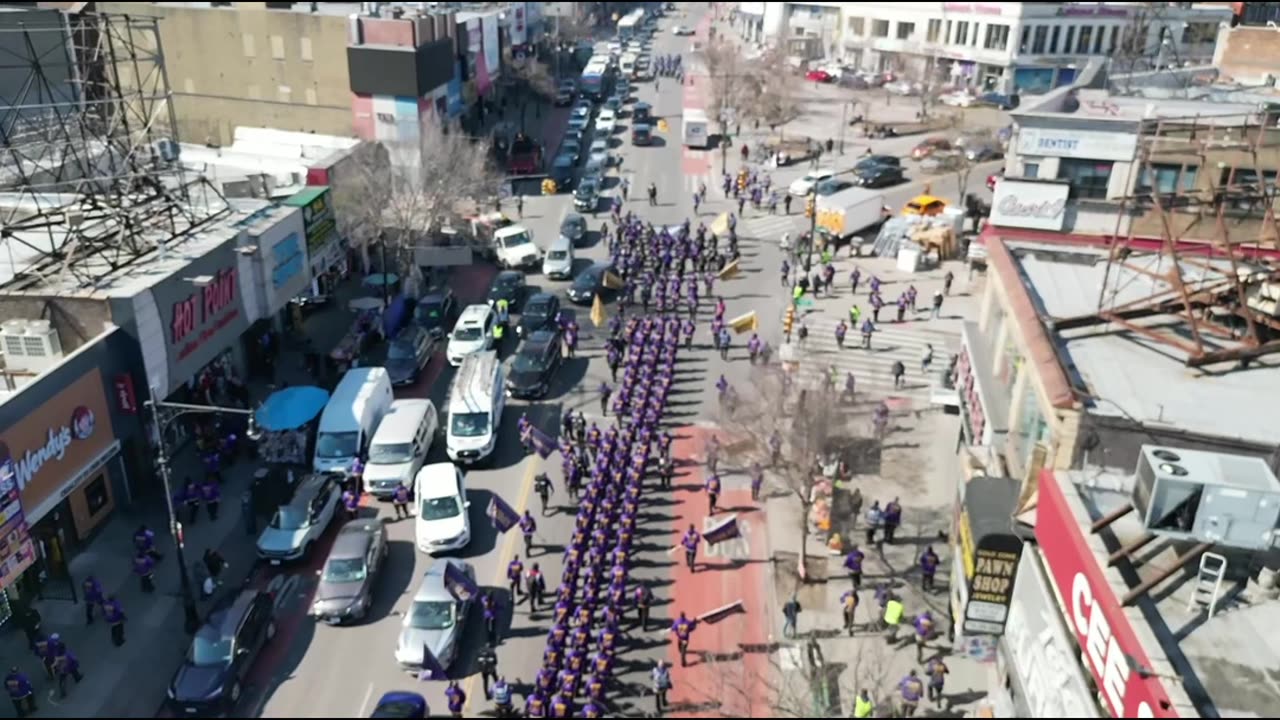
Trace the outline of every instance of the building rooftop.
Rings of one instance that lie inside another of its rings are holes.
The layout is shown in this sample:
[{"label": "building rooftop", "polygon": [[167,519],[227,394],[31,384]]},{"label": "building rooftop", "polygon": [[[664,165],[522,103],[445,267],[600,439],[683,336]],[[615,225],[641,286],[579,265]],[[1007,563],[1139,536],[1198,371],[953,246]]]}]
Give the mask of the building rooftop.
[{"label": "building rooftop", "polygon": [[287,197],[304,188],[308,169],[337,153],[347,152],[361,142],[358,138],[325,135],[260,128],[236,127],[233,145],[219,148],[193,144],[182,144],[180,158],[185,167],[208,178],[226,194],[233,197],[278,198]]},{"label": "building rooftop", "polygon": [[1213,93],[1207,88],[1198,91],[1194,97],[1190,91],[1178,91],[1183,97],[1147,97],[1140,94],[1118,94],[1106,89],[1083,87],[1062,87],[1042,96],[1024,101],[1022,106],[1010,113],[1015,117],[1060,118],[1070,117],[1084,120],[1131,124],[1144,120],[1194,118],[1201,124],[1212,124],[1214,118],[1220,117],[1230,124],[1238,126],[1240,117],[1252,115],[1259,110],[1258,104],[1245,99],[1234,103],[1229,93]]},{"label": "building rooftop", "polygon": [[[1073,384],[1087,393],[1086,405],[1092,414],[1127,418],[1145,425],[1172,427],[1207,436],[1239,438],[1252,443],[1274,444],[1273,410],[1260,397],[1280,397],[1280,357],[1273,355],[1255,359],[1247,370],[1237,369],[1234,363],[1192,369],[1168,347],[1115,325],[1100,324],[1068,331],[1046,329]],[[1088,248],[1005,241],[1025,286],[1043,321],[1097,313],[1108,255]],[[1156,294],[1152,279],[1135,273],[1128,281],[1107,284],[1122,289],[1108,307]],[[1179,321],[1155,316],[1143,321],[1151,327],[1176,325]],[[1200,275],[1186,268],[1183,281],[1193,284]],[[1130,257],[1129,264],[1144,262],[1140,256]],[[1147,262],[1157,263],[1154,255]]]},{"label": "building rooftop", "polygon": [[[1214,616],[1202,610],[1189,612],[1189,599],[1198,580],[1193,562],[1184,567],[1175,559],[1188,550],[1187,544],[1159,538],[1109,567],[1109,554],[1147,535],[1139,513],[1130,513],[1113,521],[1094,535],[1092,524],[1131,503],[1134,478],[1131,472],[1096,468],[1052,473],[1084,537],[1103,541],[1088,544],[1119,602],[1142,581],[1173,570],[1169,577],[1138,596],[1124,611],[1175,706],[1185,697],[1203,717],[1274,718],[1280,695],[1273,677],[1280,665],[1280,638],[1273,630],[1280,625],[1280,601],[1266,597],[1253,583],[1225,581]],[[1230,556],[1232,549],[1214,549]]]}]

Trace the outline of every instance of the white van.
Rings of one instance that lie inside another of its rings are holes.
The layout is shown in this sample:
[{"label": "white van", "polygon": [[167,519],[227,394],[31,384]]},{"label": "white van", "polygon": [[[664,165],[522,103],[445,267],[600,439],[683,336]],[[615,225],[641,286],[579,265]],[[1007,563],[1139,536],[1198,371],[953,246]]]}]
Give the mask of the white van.
[{"label": "white van", "polygon": [[497,431],[506,400],[503,368],[495,351],[489,350],[466,356],[450,387],[448,428],[446,435],[446,449],[449,458],[457,463],[472,464],[482,461],[493,453],[498,435]]},{"label": "white van", "polygon": [[545,277],[555,280],[566,280],[572,277],[574,258],[574,248],[572,240],[564,235],[558,235],[557,239],[551,244],[543,261],[542,271]]},{"label": "white van", "polygon": [[437,412],[433,402],[425,399],[405,399],[394,401],[373,435],[363,473],[364,490],[375,497],[389,498],[400,485],[411,487],[417,472],[422,466],[439,429]]},{"label": "white van", "polygon": [[315,447],[313,467],[316,472],[349,472],[356,459],[361,455],[393,401],[392,387],[389,374],[384,367],[364,367],[349,370],[336,387],[321,416]]}]

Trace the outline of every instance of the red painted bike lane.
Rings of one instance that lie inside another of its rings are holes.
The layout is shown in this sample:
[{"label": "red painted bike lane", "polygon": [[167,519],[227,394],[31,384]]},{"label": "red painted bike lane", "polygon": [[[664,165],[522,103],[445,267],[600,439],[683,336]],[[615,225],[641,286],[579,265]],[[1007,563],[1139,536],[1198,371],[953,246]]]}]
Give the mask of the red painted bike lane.
[{"label": "red painted bike lane", "polygon": [[682,550],[673,551],[671,618],[683,611],[690,618],[741,599],[746,611],[715,624],[700,623],[691,636],[688,667],[681,668],[678,648],[671,640],[667,656],[673,667],[673,689],[669,697],[672,717],[759,717],[769,715],[771,666],[767,652],[768,626],[767,560],[764,543],[765,524],[760,509],[751,501],[749,489],[727,488],[719,498],[717,515],[709,518],[706,493],[702,490],[706,475],[704,449],[712,431],[694,426],[677,429],[673,450],[680,474],[673,482],[676,504],[672,545],[678,545],[690,523],[701,532],[735,513],[743,536],[712,547],[701,546],[695,573],[686,567]]}]

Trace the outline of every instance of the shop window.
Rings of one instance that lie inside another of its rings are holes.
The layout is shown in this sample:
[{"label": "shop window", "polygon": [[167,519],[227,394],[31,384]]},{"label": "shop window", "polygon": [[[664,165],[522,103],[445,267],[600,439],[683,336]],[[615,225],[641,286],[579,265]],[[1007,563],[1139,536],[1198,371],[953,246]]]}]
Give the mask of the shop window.
[{"label": "shop window", "polygon": [[1061,26],[1054,26],[1052,30],[1048,53],[1051,54],[1057,54],[1059,45],[1061,30]]},{"label": "shop window", "polygon": [[900,40],[907,40],[915,33],[915,24],[908,22],[898,22],[896,30],[896,37]]},{"label": "shop window", "polygon": [[1066,30],[1063,46],[1063,52],[1070,55],[1073,44],[1076,28],[1073,26],[1069,26]]},{"label": "shop window", "polygon": [[1032,54],[1044,54],[1046,47],[1048,35],[1048,26],[1041,25],[1035,28],[1032,46]]},{"label": "shop window", "polygon": [[942,29],[942,19],[930,19],[927,24],[926,37],[927,42],[934,43],[938,42]]},{"label": "shop window", "polygon": [[87,509],[90,516],[97,516],[110,502],[110,494],[107,484],[107,473],[102,473],[88,483],[84,490]]},{"label": "shop window", "polygon": [[1070,184],[1073,197],[1081,199],[1105,199],[1107,195],[1107,188],[1113,165],[1112,161],[1070,158],[1062,158],[1059,162],[1058,179],[1067,180]]},{"label": "shop window", "polygon": [[1092,52],[1096,55],[1102,53],[1102,49],[1106,28],[1104,27],[1099,27],[1094,39],[1093,49]]},{"label": "shop window", "polygon": [[967,21],[958,21],[956,25],[955,37],[954,44],[963,45],[968,42],[969,22]]},{"label": "shop window", "polygon": [[1094,27],[1087,25],[1080,27],[1076,49],[1076,54],[1087,54],[1089,51],[1089,47]]},{"label": "shop window", "polygon": [[872,37],[887,38],[889,35],[890,24],[888,20],[873,20],[872,27]]},{"label": "shop window", "polygon": [[1113,54],[1116,52],[1118,44],[1118,39],[1120,27],[1118,26],[1111,26],[1110,35],[1108,46],[1108,54]]},{"label": "shop window", "polygon": [[1023,177],[1026,178],[1034,179],[1038,177],[1039,167],[1039,163],[1024,163],[1023,168]]}]

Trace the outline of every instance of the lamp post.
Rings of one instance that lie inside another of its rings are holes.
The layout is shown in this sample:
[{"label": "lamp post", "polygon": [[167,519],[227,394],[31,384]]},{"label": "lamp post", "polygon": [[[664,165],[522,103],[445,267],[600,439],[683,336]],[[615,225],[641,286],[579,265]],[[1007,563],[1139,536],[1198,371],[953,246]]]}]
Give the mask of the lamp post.
[{"label": "lamp post", "polygon": [[[184,627],[188,633],[194,633],[200,626],[199,613],[185,557],[185,547],[182,525],[178,519],[174,505],[169,454],[165,432],[172,422],[183,415],[192,414],[212,414],[225,413],[249,416],[245,437],[254,441],[260,436],[254,417],[255,410],[157,401],[157,389],[151,388],[151,397],[145,403],[151,413],[157,436],[157,464],[159,468],[165,496],[169,522],[169,530],[175,546],[176,560],[179,566],[180,588],[184,613]],[[161,417],[160,408],[172,411],[167,417]]]}]

